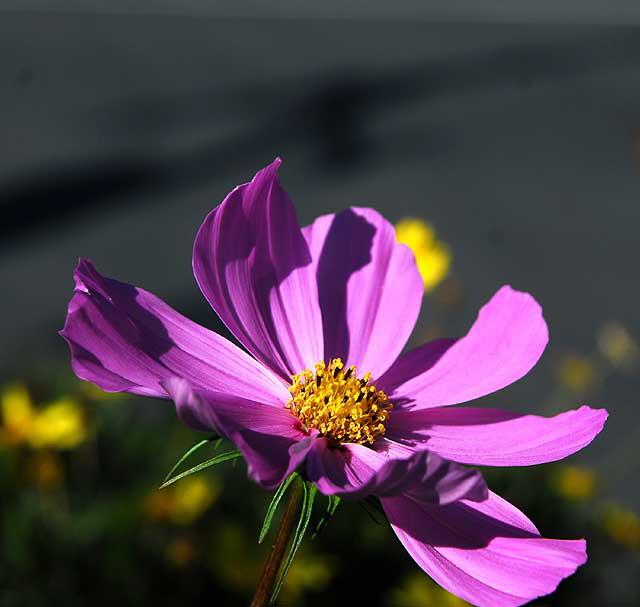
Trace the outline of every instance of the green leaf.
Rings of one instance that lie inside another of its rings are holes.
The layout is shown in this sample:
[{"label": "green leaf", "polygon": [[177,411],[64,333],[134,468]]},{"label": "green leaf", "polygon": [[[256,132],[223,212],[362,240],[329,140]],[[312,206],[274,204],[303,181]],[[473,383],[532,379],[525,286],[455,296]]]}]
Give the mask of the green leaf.
[{"label": "green leaf", "polygon": [[185,453],[181,457],[171,469],[162,482],[165,483],[185,460],[199,449],[209,443],[211,439],[205,439],[194,445]]},{"label": "green leaf", "polygon": [[224,439],[221,437],[216,437],[214,436],[209,439],[207,439],[213,443],[213,450],[215,451],[219,448],[222,443]]},{"label": "green leaf", "polygon": [[319,521],[310,539],[315,539],[321,531],[325,528],[329,521],[335,513],[341,501],[341,497],[334,495],[328,496],[328,503],[327,508],[321,519]]},{"label": "green leaf", "polygon": [[159,488],[162,489],[187,476],[193,474],[209,467],[229,460],[233,460],[242,457],[241,451],[235,450],[234,451],[226,452],[199,464],[179,474],[164,482]]},{"label": "green leaf", "polygon": [[286,559],[270,600],[270,605],[274,604],[281,589],[289,569],[300,546],[310,520],[314,501],[318,491],[317,487],[313,484],[307,482],[303,482],[303,501],[299,521]]},{"label": "green leaf", "polygon": [[258,543],[262,543],[268,533],[273,517],[280,502],[290,484],[294,481],[298,473],[294,472],[278,487],[268,507],[259,537]]}]

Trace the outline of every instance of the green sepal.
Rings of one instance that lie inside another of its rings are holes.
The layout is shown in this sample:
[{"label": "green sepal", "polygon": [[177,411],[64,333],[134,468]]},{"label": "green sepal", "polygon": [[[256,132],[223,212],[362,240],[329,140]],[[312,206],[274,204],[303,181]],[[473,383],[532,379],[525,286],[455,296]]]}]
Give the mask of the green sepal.
[{"label": "green sepal", "polygon": [[341,501],[340,497],[336,495],[329,495],[327,508],[325,512],[322,516],[317,525],[310,539],[315,539],[322,531],[326,526],[335,513]]},{"label": "green sepal", "polygon": [[240,450],[233,450],[235,451],[226,452],[199,464],[179,474],[164,482],[159,488],[162,489],[185,477],[217,464],[242,457]]},{"label": "green sepal", "polygon": [[297,472],[294,472],[280,485],[274,494],[272,499],[268,507],[262,527],[259,536],[258,543],[262,543],[268,532],[277,508],[289,485],[299,476]]},{"label": "green sepal", "polygon": [[314,501],[318,491],[317,487],[311,483],[303,481],[303,501],[299,519],[294,536],[291,543],[288,554],[281,571],[270,601],[270,605],[274,604],[281,589],[289,569],[300,546],[309,523],[311,516]]}]

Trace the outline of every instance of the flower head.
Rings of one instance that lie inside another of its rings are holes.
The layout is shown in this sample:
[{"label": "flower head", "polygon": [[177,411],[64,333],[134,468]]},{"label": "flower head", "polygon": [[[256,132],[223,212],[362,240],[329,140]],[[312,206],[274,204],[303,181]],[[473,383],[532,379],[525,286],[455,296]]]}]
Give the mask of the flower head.
[{"label": "flower head", "polygon": [[444,588],[479,606],[515,606],[552,591],[560,581],[586,560],[585,541],[543,539],[533,524],[511,504],[488,491],[480,473],[461,464],[508,466],[536,464],[560,459],[587,445],[603,426],[607,412],[584,407],[549,418],[484,408],[450,407],[497,391],[525,375],[536,363],[547,343],[547,331],[540,307],[531,296],[503,286],[483,308],[467,335],[459,340],[439,339],[400,356],[419,314],[424,287],[412,250],[396,241],[393,226],[374,210],[358,207],[322,217],[300,229],[293,206],[277,180],[278,159],[247,183],[236,188],[206,218],[195,239],[193,266],[196,282],[218,315],[247,351],[185,318],[150,293],[100,275],[89,261],[81,261],[76,270],[76,287],[62,334],[70,345],[75,373],[104,389],[173,399],[183,422],[195,429],[221,432],[243,452],[252,479],[273,489],[297,469],[323,493],[352,499],[378,495],[394,532],[418,564]]},{"label": "flower head", "polygon": [[355,365],[345,368],[340,358],[331,359],[328,367],[321,361],[315,365],[315,372],[308,370],[294,375],[290,389],[291,397],[285,406],[308,428],[314,429],[338,445],[342,443],[374,444],[377,438],[385,434],[385,423],[393,406],[385,393],[370,384],[370,373],[366,373],[363,378],[358,378]]}]

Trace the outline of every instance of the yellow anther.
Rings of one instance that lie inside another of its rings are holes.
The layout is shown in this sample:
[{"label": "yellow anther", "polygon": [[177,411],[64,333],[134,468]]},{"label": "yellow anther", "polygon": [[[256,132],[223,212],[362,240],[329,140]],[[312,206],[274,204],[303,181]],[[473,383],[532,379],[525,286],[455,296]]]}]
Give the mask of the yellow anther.
[{"label": "yellow anther", "polygon": [[358,379],[355,365],[345,369],[342,359],[336,358],[330,361],[328,366],[322,361],[314,365],[315,373],[307,369],[300,373],[292,376],[292,383],[289,389],[292,396],[285,406],[309,429],[314,428],[324,436],[338,442],[346,442],[362,444],[373,444],[377,438],[385,433],[384,423],[393,407],[385,393],[368,384],[371,375],[368,371],[362,378]]}]

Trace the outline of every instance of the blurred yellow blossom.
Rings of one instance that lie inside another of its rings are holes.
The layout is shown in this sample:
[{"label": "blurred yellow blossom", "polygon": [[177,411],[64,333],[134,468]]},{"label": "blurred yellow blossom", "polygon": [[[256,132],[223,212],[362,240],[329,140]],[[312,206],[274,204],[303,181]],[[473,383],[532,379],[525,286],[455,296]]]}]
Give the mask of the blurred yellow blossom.
[{"label": "blurred yellow blossom", "polygon": [[44,448],[69,449],[76,447],[86,439],[87,433],[81,405],[73,397],[64,397],[39,409],[35,408],[26,387],[21,384],[13,384],[3,389],[0,399],[0,407],[2,414],[2,426],[0,430],[0,439],[11,445],[28,444],[35,449]]},{"label": "blurred yellow blossom", "polygon": [[319,591],[325,588],[328,584],[331,578],[332,572],[331,564],[326,558],[306,552],[298,555],[287,575],[282,589],[281,600],[283,604],[300,604],[300,599],[306,590],[312,590]]},{"label": "blurred yellow blossom", "polygon": [[198,475],[189,477],[181,481],[180,485],[176,485],[170,516],[173,521],[180,524],[188,524],[200,516],[206,510],[210,507],[220,492],[220,486],[202,475]]},{"label": "blurred yellow blossom", "polygon": [[573,353],[569,353],[561,361],[559,369],[559,378],[562,384],[573,392],[580,393],[584,393],[593,386],[597,378],[597,372],[594,363],[587,357]]},{"label": "blurred yellow blossom", "polygon": [[157,520],[170,520],[178,524],[186,525],[192,522],[205,512],[213,503],[219,494],[221,489],[219,483],[202,475],[194,475],[185,478],[166,489],[154,490],[147,499],[146,510],[150,517]]},{"label": "blurred yellow blossom", "polygon": [[81,406],[76,400],[70,397],[65,397],[48,405],[38,412],[32,422],[28,438],[29,443],[35,448],[53,447],[60,449],[71,449],[79,445],[85,440],[87,435]]},{"label": "blurred yellow blossom", "polygon": [[597,335],[598,348],[611,364],[616,367],[630,367],[638,360],[639,348],[637,343],[625,327],[616,322],[608,322],[602,326]]},{"label": "blurred yellow blossom", "polygon": [[0,407],[2,415],[2,426],[0,429],[0,438],[4,442],[10,445],[20,444],[26,440],[34,417],[34,413],[30,396],[26,388],[23,384],[16,383],[4,387],[0,396]]},{"label": "blurred yellow blossom", "polygon": [[470,605],[466,601],[448,592],[439,586],[426,575],[421,573],[417,573],[411,575],[405,579],[401,586],[393,590],[388,596],[387,604],[391,607],[414,607],[418,606],[425,607],[462,607]]},{"label": "blurred yellow blossom", "polygon": [[602,515],[602,522],[604,528],[613,541],[630,549],[640,549],[640,519],[637,514],[617,504],[612,503],[605,508]]},{"label": "blurred yellow blossom", "polygon": [[551,486],[557,494],[568,499],[579,500],[586,500],[593,496],[596,484],[596,474],[592,469],[587,467],[574,465],[567,465],[559,468],[551,478]]},{"label": "blurred yellow blossom", "polygon": [[414,252],[418,268],[424,283],[425,291],[431,291],[447,276],[451,263],[451,254],[448,246],[437,239],[434,228],[422,219],[408,217],[400,220],[395,226],[396,238],[398,242],[405,244]]}]

